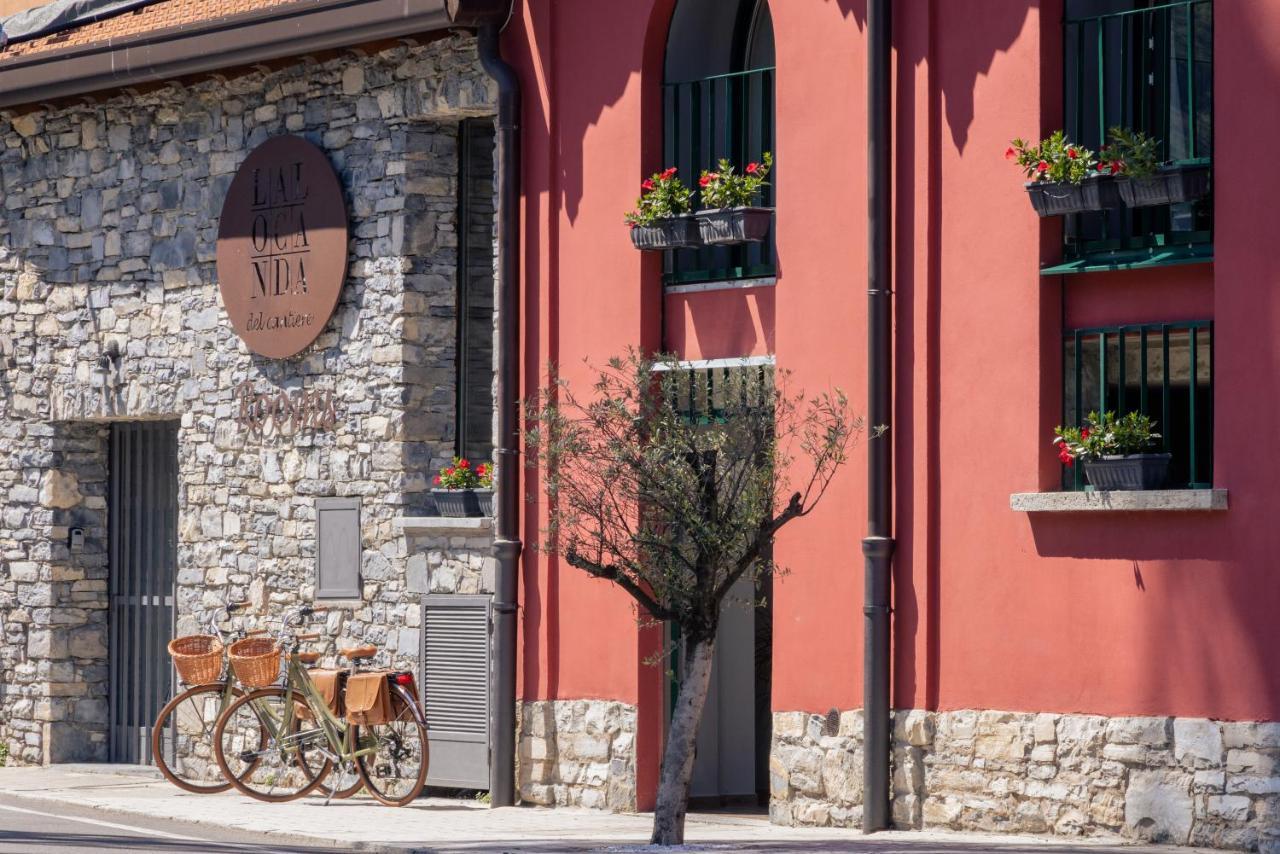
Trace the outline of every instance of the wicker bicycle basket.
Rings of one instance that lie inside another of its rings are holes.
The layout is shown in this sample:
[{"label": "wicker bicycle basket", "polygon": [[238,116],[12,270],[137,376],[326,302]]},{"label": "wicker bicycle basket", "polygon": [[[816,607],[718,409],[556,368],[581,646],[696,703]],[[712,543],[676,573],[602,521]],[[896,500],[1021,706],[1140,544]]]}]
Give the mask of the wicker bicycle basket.
[{"label": "wicker bicycle basket", "polygon": [[223,645],[217,638],[209,635],[192,635],[176,638],[168,643],[168,649],[181,681],[188,684],[196,685],[216,681],[221,676],[223,663]]},{"label": "wicker bicycle basket", "polygon": [[281,659],[279,647],[273,639],[260,637],[252,637],[239,640],[232,644],[229,650],[232,668],[237,679],[244,685],[252,687],[267,687],[275,683],[279,676]]}]

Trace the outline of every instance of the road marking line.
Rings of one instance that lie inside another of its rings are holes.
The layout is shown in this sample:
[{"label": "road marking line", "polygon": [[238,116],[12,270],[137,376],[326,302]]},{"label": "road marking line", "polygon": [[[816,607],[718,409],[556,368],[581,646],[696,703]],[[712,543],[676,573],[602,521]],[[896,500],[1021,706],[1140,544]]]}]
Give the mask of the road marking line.
[{"label": "road marking line", "polygon": [[145,835],[158,836],[170,839],[189,841],[211,842],[216,841],[211,839],[176,834],[144,827],[126,825],[102,820],[55,814],[7,805],[0,803],[0,810],[5,810],[73,822],[94,825],[119,830],[129,831]]}]

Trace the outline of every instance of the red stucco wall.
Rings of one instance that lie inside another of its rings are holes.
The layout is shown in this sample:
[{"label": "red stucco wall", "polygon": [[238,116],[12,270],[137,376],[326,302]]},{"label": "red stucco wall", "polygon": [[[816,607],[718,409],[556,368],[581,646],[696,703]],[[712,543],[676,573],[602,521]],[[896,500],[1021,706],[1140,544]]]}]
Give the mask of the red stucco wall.
[{"label": "red stucco wall", "polygon": [[[895,570],[894,701],[900,706],[1205,716],[1236,719],[1280,719],[1280,663],[1269,653],[1279,637],[1280,583],[1272,569],[1279,527],[1268,518],[1276,472],[1266,445],[1280,420],[1270,381],[1280,367],[1274,331],[1280,321],[1268,211],[1276,183],[1268,149],[1280,119],[1247,92],[1269,93],[1280,62],[1266,49],[1280,34],[1280,9],[1262,0],[1216,3],[1216,264],[1044,280],[1037,268],[1058,251],[1057,225],[1035,219],[1003,150],[1009,141],[1060,125],[1060,0],[992,0],[978,4],[917,0],[896,5],[895,190],[897,559]],[[642,175],[661,166],[656,89],[670,1],[526,0],[506,42],[525,79],[526,382],[531,388],[550,359],[573,380],[586,381],[583,356],[600,361],[629,344],[657,346],[664,316],[667,342],[689,359],[773,352],[797,385],[815,391],[839,385],[864,407],[866,208],[864,3],[847,0],[773,3],[777,53],[777,157],[786,179],[778,185],[777,287],[668,297],[662,313],[656,262],[632,250],[621,222]],[[1009,493],[1050,487],[1057,475],[1048,432],[1060,418],[1060,331],[1068,325],[1208,318],[1216,319],[1215,485],[1230,490],[1231,509],[1224,514],[1026,515],[1009,510]],[[776,554],[790,572],[774,589],[774,709],[860,707],[864,456],[857,452],[817,513],[783,532]],[[626,595],[529,551],[524,572],[522,690],[526,698],[612,697],[650,707],[641,763],[656,762],[661,674],[640,662],[652,639],[639,637]],[[536,542],[541,512],[532,504],[526,516],[525,542]]]}]

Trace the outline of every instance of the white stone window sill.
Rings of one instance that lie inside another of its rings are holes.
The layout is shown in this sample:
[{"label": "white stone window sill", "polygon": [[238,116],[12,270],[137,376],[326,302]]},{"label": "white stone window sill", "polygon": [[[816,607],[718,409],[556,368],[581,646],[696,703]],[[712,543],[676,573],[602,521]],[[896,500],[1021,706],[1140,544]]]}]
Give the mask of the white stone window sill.
[{"label": "white stone window sill", "polygon": [[493,519],[489,517],[459,517],[423,516],[421,517],[401,517],[396,520],[396,524],[402,532],[409,533],[423,531],[435,533],[444,532],[478,532],[490,530],[493,524]]},{"label": "white stone window sill", "polygon": [[1043,492],[1017,493],[1010,495],[1011,510],[1023,512],[1156,512],[1223,511],[1228,509],[1227,489],[1182,489],[1184,490]]},{"label": "white stone window sill", "polygon": [[776,286],[777,280],[775,275],[762,277],[727,280],[720,280],[687,284],[665,285],[665,294],[697,293],[713,291],[743,289]]}]

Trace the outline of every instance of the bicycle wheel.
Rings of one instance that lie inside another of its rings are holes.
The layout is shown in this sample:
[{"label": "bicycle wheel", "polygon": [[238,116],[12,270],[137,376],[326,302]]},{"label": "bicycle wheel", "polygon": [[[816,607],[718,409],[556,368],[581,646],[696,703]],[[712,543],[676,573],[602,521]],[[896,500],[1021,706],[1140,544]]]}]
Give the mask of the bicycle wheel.
[{"label": "bicycle wheel", "polygon": [[403,686],[393,684],[388,687],[392,690],[394,718],[385,724],[358,726],[354,740],[361,750],[371,748],[371,752],[358,756],[357,761],[361,778],[371,795],[384,804],[391,806],[404,806],[419,796],[425,784],[429,763],[429,749],[425,724],[420,720],[415,697]]},{"label": "bicycle wheel", "polygon": [[[179,788],[196,794],[212,794],[228,790],[232,785],[223,776],[214,756],[213,733],[217,719],[223,708],[225,683],[209,683],[191,687],[172,698],[159,712],[152,730],[151,745],[154,761],[164,777]],[[231,699],[244,695],[240,687],[231,687]],[[253,766],[246,766],[245,771],[251,771]]]},{"label": "bicycle wheel", "polygon": [[310,722],[298,722],[292,708],[292,702],[305,702],[301,694],[277,686],[251,691],[231,703],[216,722],[213,740],[215,758],[226,779],[241,793],[266,802],[284,802],[304,796],[322,784],[332,765],[327,755],[328,747],[324,731]]}]

